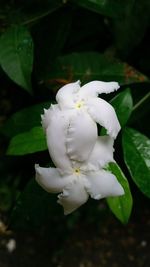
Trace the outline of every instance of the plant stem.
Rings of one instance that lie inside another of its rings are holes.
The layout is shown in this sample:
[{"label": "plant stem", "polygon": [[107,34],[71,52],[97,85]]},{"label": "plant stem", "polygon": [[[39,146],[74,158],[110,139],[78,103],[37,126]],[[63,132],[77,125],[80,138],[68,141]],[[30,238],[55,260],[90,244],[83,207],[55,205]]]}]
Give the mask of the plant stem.
[{"label": "plant stem", "polygon": [[148,93],[138,102],[134,105],[133,110],[134,112],[138,107],[139,109],[139,105],[140,107],[150,96],[150,92]]},{"label": "plant stem", "polygon": [[58,9],[60,6],[61,8],[61,5],[57,6],[59,5],[56,6],[45,12],[34,17],[23,22],[22,25],[26,25],[34,22],[45,17],[46,16],[47,16],[51,13]]}]

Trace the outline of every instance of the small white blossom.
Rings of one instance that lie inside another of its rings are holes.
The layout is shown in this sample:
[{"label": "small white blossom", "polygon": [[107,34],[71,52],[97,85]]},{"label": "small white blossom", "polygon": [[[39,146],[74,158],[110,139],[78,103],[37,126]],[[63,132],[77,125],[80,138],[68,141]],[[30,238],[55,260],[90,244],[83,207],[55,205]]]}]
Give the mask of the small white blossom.
[{"label": "small white blossom", "polygon": [[147,241],[146,240],[142,240],[141,242],[141,246],[144,247],[148,246],[147,245]]},{"label": "small white blossom", "polygon": [[16,240],[12,238],[10,239],[9,239],[8,243],[6,245],[8,252],[11,253],[16,249]]},{"label": "small white blossom", "polygon": [[[56,167],[57,168],[43,168],[36,164],[35,166],[36,172],[36,180],[45,190],[51,193],[60,193],[58,196],[58,203],[64,207],[64,213],[68,214],[72,212],[87,201],[89,196],[95,199],[99,199],[110,196],[118,196],[124,194],[124,190],[117,180],[115,176],[102,168],[110,162],[114,161],[113,156],[113,145],[114,139],[117,135],[120,129],[120,125],[117,118],[115,111],[111,105],[105,101],[97,97],[99,93],[108,93],[118,89],[119,87],[118,83],[112,82],[109,83],[94,81],[81,87],[79,82],[73,83],[66,85],[59,90],[56,96],[57,104],[51,106],[48,110],[44,110],[44,115],[42,115],[42,124],[46,134],[47,143],[50,155]],[[101,126],[105,127],[109,136],[104,136],[98,137],[97,128],[97,124],[98,122]]]}]

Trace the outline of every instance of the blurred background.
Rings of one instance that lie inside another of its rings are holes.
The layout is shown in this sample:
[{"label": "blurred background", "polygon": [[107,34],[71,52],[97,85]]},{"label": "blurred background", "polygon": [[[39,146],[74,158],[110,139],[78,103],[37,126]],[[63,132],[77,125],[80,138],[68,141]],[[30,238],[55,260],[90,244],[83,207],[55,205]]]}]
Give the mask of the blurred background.
[{"label": "blurred background", "polygon": [[[39,267],[43,266],[62,267],[127,267],[148,267],[150,263],[150,212],[149,208],[150,186],[150,126],[149,122],[150,110],[150,86],[149,82],[150,70],[150,44],[149,40],[150,30],[150,1],[146,0],[66,0],[62,1],[56,0],[0,0],[0,7],[0,148],[0,267]],[[73,82],[79,79],[83,84],[92,80],[117,81],[121,86],[119,92],[101,96],[114,105],[124,133],[117,138],[115,146],[116,150],[115,157],[128,180],[131,189],[130,204],[124,204],[122,214],[118,215],[117,207],[111,213],[111,208],[105,200],[97,201],[90,199],[86,204],[69,216],[64,216],[62,209],[56,202],[56,195],[50,195],[37,185],[34,179],[34,164],[38,163],[42,166],[52,165],[47,149],[45,138],[40,122],[43,108],[48,108],[51,103],[55,103],[55,96],[58,89],[69,82]]]}]

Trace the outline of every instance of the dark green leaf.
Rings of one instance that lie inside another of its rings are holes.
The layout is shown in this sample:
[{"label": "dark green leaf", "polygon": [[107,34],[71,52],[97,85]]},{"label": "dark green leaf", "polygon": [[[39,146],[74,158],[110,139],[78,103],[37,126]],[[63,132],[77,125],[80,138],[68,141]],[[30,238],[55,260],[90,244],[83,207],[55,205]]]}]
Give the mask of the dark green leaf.
[{"label": "dark green leaf", "polygon": [[127,89],[125,90],[114,97],[110,102],[115,109],[117,114],[117,116],[122,127],[126,124],[132,112],[133,104],[133,102],[131,94],[129,89]]},{"label": "dark green leaf", "polygon": [[9,29],[1,36],[0,43],[0,63],[3,69],[12,80],[29,92],[31,92],[31,76],[33,61],[33,44],[32,39],[30,34],[26,28],[20,26],[16,26]]},{"label": "dark green leaf", "polygon": [[49,108],[50,104],[49,102],[45,102],[36,105],[30,106],[32,107],[25,108],[13,114],[7,121],[4,126],[1,130],[2,133],[9,137],[19,134],[23,132],[28,131],[32,128],[41,124],[41,116],[39,116],[43,113],[43,109],[45,108]]},{"label": "dark green leaf", "polygon": [[61,83],[65,78],[67,83],[68,82],[79,79],[83,82],[87,82],[92,80],[117,81],[122,85],[138,82],[145,81],[149,80],[145,76],[137,72],[136,70],[124,63],[119,62],[113,59],[109,59],[109,58],[99,53],[89,52],[81,53],[75,53],[64,56],[57,59],[53,68],[48,73],[47,78],[49,83],[55,82],[57,81]]},{"label": "dark green leaf", "polygon": [[125,176],[119,166],[115,163],[110,163],[108,167],[108,170],[114,174],[119,182],[122,186],[124,190],[125,194],[123,196],[117,197],[111,197],[107,198],[107,202],[109,206],[109,207],[116,217],[123,223],[127,223],[131,213],[133,201],[132,200],[132,196],[130,190],[130,188],[127,180]]},{"label": "dark green leaf", "polygon": [[7,152],[8,155],[23,155],[40,151],[43,151],[47,149],[46,140],[42,127],[35,127],[30,130],[30,131],[19,134],[13,137],[10,142]]},{"label": "dark green leaf", "polygon": [[146,196],[150,197],[150,141],[147,137],[135,130],[128,128],[126,128],[123,133],[123,146],[124,156],[125,162],[133,180],[139,188]]},{"label": "dark green leaf", "polygon": [[90,10],[92,10],[101,14],[112,17],[121,17],[123,16],[132,8],[134,0],[127,0],[124,2],[123,2],[120,0],[106,0],[108,1],[100,0],[74,0],[75,4],[77,4],[81,6]]}]

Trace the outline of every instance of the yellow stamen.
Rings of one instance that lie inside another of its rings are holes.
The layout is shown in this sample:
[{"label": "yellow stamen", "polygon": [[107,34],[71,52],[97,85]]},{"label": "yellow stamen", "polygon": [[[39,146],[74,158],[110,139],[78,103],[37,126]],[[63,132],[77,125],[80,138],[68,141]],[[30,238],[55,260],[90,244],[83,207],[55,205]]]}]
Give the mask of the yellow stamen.
[{"label": "yellow stamen", "polygon": [[84,102],[82,101],[78,101],[75,105],[75,107],[76,109],[80,109],[82,106],[83,108]]},{"label": "yellow stamen", "polygon": [[80,175],[80,169],[78,168],[77,167],[74,171],[74,172],[76,175]]}]

